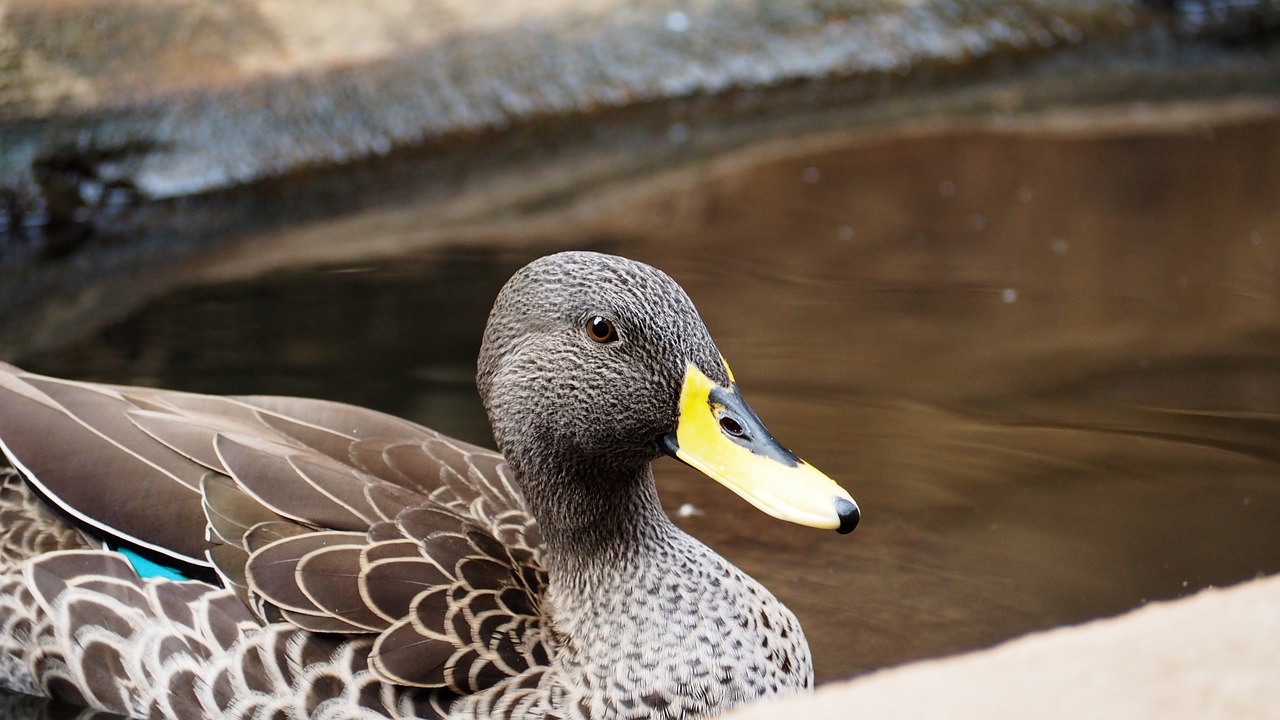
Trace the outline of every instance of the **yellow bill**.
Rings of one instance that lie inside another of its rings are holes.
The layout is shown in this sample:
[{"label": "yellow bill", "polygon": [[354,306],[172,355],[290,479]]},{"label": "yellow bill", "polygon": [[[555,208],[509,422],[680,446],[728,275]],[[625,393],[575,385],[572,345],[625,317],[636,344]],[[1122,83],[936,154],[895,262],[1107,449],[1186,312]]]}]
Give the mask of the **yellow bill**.
[{"label": "yellow bill", "polygon": [[688,364],[683,381],[676,429],[664,437],[665,451],[724,485],[764,512],[776,518],[808,526],[848,533],[856,527],[860,518],[859,509],[847,491],[777,442],[742,398],[735,384],[721,387],[693,365]]}]

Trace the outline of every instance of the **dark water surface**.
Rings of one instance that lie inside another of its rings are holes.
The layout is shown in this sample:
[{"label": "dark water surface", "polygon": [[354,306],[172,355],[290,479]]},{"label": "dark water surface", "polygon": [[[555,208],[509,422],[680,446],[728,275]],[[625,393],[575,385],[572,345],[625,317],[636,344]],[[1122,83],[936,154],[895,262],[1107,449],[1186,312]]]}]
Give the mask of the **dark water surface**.
[{"label": "dark water surface", "polygon": [[700,165],[659,187],[612,190],[607,202],[557,218],[520,221],[387,258],[291,269],[177,290],[74,345],[17,360],[32,370],[74,377],[216,392],[297,394],[332,398],[380,408],[491,445],[470,376],[491,297],[514,269],[541,252],[574,246],[607,249],[658,265],[677,277],[697,303],[749,400],[782,441],[846,486],[864,509],[864,524],[850,537],[785,525],[759,514],[730,492],[668,460],[657,467],[664,501],[682,525],[765,583],[798,613],[814,649],[819,680],[829,680],[912,659],[983,647],[1026,631],[1116,614],[1148,602],[1280,571],[1280,120],[1078,130],[959,130],[838,137]]}]

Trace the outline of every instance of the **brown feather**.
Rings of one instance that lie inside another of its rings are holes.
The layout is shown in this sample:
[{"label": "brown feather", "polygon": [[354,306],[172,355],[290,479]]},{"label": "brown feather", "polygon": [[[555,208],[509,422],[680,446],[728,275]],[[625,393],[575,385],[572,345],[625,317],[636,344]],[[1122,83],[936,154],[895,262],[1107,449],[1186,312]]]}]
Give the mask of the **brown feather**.
[{"label": "brown feather", "polygon": [[335,402],[315,399],[267,396],[242,396],[235,399],[242,403],[271,413],[307,423],[356,439],[371,437],[400,438],[414,440],[436,435],[435,432],[404,420],[381,412]]},{"label": "brown feather", "polygon": [[223,422],[233,421],[253,427],[264,427],[255,409],[234,398],[164,390],[154,390],[130,387],[122,389],[127,392],[131,399],[139,395],[154,408],[163,408],[180,416],[195,416],[221,418]]},{"label": "brown feather", "polygon": [[169,412],[160,412],[145,410],[134,410],[126,413],[126,417],[143,432],[170,449],[209,469],[225,474],[225,469],[214,450],[214,438],[219,430],[237,429],[243,431],[244,426],[221,422],[210,416],[190,417],[176,416]]},{"label": "brown feather", "polygon": [[389,465],[416,485],[415,489],[428,490],[443,486],[448,487],[464,505],[476,496],[475,490],[461,481],[466,468],[464,456],[453,448],[441,442],[436,438],[430,438],[420,443],[389,446],[383,453]]},{"label": "brown feather", "polygon": [[132,406],[117,395],[109,394],[98,386],[29,375],[24,377],[27,383],[49,396],[78,422],[109,440],[122,450],[135,454],[139,459],[165,473],[171,480],[185,484],[189,490],[196,490],[203,470],[195,463],[183,456],[174,454],[130,422],[124,421]]},{"label": "brown feather", "polygon": [[504,589],[497,594],[496,599],[502,609],[512,616],[536,616],[536,612],[529,592],[521,588],[512,587]]},{"label": "brown feather", "polygon": [[28,558],[41,554],[63,549],[81,549],[89,546],[81,534],[64,522],[31,493],[18,472],[11,468],[0,467],[0,571],[12,569]]},{"label": "brown feather", "polygon": [[282,619],[301,629],[313,632],[324,633],[349,634],[363,634],[371,631],[358,625],[348,622],[342,618],[322,613],[315,614],[299,612],[287,609],[280,609]]},{"label": "brown feather", "polygon": [[242,491],[231,478],[208,471],[201,483],[202,503],[210,528],[221,542],[241,547],[247,532],[258,524],[280,521],[282,518]]},{"label": "brown feather", "polygon": [[369,564],[383,560],[396,559],[411,559],[424,560],[421,551],[421,546],[418,541],[406,538],[398,534],[386,540],[376,540],[370,536],[370,543],[362,549],[362,562]]},{"label": "brown feather", "polygon": [[465,559],[478,555],[478,551],[467,539],[464,535],[454,532],[447,532],[439,531],[423,539],[424,554],[433,561],[437,563],[446,571],[456,575],[458,564]]},{"label": "brown feather", "polygon": [[384,521],[373,524],[369,529],[366,534],[372,546],[384,543],[405,540],[401,534],[398,526],[393,522]]},{"label": "brown feather", "polygon": [[391,447],[408,444],[418,445],[404,440],[379,437],[357,439],[349,447],[350,460],[352,464],[365,472],[402,487],[417,489],[424,489],[420,481],[412,479],[389,462],[385,452]]},{"label": "brown feather", "polygon": [[375,483],[367,485],[364,489],[364,499],[367,507],[382,521],[388,521],[392,520],[407,507],[423,504],[427,499],[418,493],[405,489],[384,481],[379,480]]},{"label": "brown feather", "polygon": [[129,571],[130,577],[110,577],[94,575],[86,575],[69,579],[69,584],[74,587],[106,597],[128,606],[139,607],[145,606],[147,602],[143,593],[135,583],[137,578],[133,575],[131,565]]},{"label": "brown feather", "polygon": [[[126,664],[117,648],[103,640],[91,639],[82,648],[82,665],[95,668],[95,672],[85,678],[86,684],[85,690],[94,700],[93,705],[99,708],[122,714],[128,713],[131,708],[124,691],[126,687],[117,682],[117,678],[127,677]],[[90,617],[86,622],[94,622]]]},{"label": "brown feather", "polygon": [[387,628],[390,622],[369,608],[362,596],[359,578],[361,574],[364,547],[340,546],[310,553],[299,562],[296,572],[297,581],[303,593],[326,614],[335,616],[370,632],[378,632]]},{"label": "brown feather", "polygon": [[440,637],[428,637],[420,634],[407,619],[378,636],[369,659],[371,670],[388,681],[403,685],[422,687],[444,687],[445,681],[444,667],[456,651],[453,644]]},{"label": "brown feather", "polygon": [[47,607],[69,586],[68,578],[74,579],[92,576],[99,578],[129,578],[137,576],[126,559],[117,553],[105,553],[93,551],[67,551],[43,556],[28,566],[27,573],[29,585],[41,604]]},{"label": "brown feather", "polygon": [[489,558],[481,556],[473,556],[461,559],[457,566],[459,580],[472,588],[481,589],[500,589],[514,584],[512,576],[512,570],[510,566]]},{"label": "brown feather", "polygon": [[396,516],[395,521],[405,537],[423,539],[441,532],[450,532],[457,533],[465,530],[465,524],[457,515],[443,508],[432,506],[419,506],[405,509]]},{"label": "brown feather", "polygon": [[250,613],[247,607],[234,595],[228,593],[216,594],[206,593],[203,598],[201,619],[210,631],[203,636],[215,639],[223,650],[230,648],[241,639],[246,629],[261,624]]},{"label": "brown feather", "polygon": [[249,594],[245,567],[250,556],[245,550],[238,546],[223,544],[212,547],[207,553],[225,586],[235,591],[238,597],[248,606],[252,607],[253,603]]},{"label": "brown feather", "polygon": [[[364,531],[370,526],[372,520],[361,515],[349,504],[327,493],[299,468],[296,448],[244,435],[218,435],[215,444],[218,454],[237,484],[269,508],[282,516],[315,526],[347,531]],[[314,476],[321,476],[324,481],[339,481],[339,473],[326,473],[322,477],[315,462],[307,462],[307,470]],[[358,479],[348,476],[348,485],[361,483]]]},{"label": "brown feather", "polygon": [[[123,402],[95,392],[77,391],[62,383],[45,382],[38,376],[0,374],[0,434],[7,449],[64,510],[76,513],[103,534],[125,536],[156,547],[164,547],[186,558],[201,561],[205,547],[203,515],[194,489],[199,480],[199,466],[176,455],[159,465],[137,452],[129,451],[90,427],[34,388],[37,382],[57,394],[76,400],[72,403],[97,421],[110,422],[102,417],[104,407],[113,407],[117,413],[126,407]],[[114,424],[129,426],[115,435],[126,435],[154,456],[156,448],[169,452],[120,416]],[[129,478],[129,483],[102,482],[103,478]],[[148,497],[148,504],[134,502],[138,496]],[[60,443],[48,443],[50,437],[60,438]],[[154,507],[165,507],[166,512],[153,512]]]},{"label": "brown feather", "polygon": [[371,610],[388,622],[395,622],[407,616],[412,608],[415,598],[438,587],[446,587],[453,581],[452,577],[443,573],[436,565],[417,555],[415,550],[415,556],[380,560],[369,564],[358,579],[360,592]]},{"label": "brown feather", "polygon": [[346,465],[352,465],[350,449],[354,441],[350,436],[310,424],[304,423],[287,416],[262,411],[258,416],[265,425],[306,447],[312,449]]},{"label": "brown feather", "polygon": [[[132,633],[136,617],[129,617],[130,605],[110,604],[104,603],[101,598],[79,594],[73,594],[63,600],[66,613],[79,618],[92,627],[99,628],[110,634],[120,637],[129,637]],[[145,607],[145,600],[142,604]]]},{"label": "brown feather", "polygon": [[511,554],[510,549],[498,541],[489,533],[476,530],[468,530],[464,533],[467,540],[476,550],[478,554],[505,562],[510,562]]},{"label": "brown feather", "polygon": [[282,520],[280,521],[260,523],[249,530],[244,536],[244,550],[253,553],[272,543],[282,539],[315,532],[313,529],[291,522]]},{"label": "brown feather", "polygon": [[262,596],[283,610],[315,615],[323,613],[302,590],[297,581],[296,572],[299,563],[306,554],[325,548],[340,546],[350,546],[358,550],[365,540],[362,533],[314,532],[295,536],[276,541],[252,553],[246,566],[246,577],[251,592]]}]

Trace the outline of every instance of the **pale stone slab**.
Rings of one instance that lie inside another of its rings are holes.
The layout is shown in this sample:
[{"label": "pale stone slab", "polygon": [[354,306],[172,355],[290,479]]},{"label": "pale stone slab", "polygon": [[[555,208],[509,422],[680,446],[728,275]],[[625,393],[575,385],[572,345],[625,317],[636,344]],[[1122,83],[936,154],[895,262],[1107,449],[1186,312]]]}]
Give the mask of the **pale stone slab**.
[{"label": "pale stone slab", "polygon": [[826,685],[811,696],[753,706],[728,716],[735,720],[793,717],[811,720],[842,718],[983,720],[1034,718],[1038,720],[1089,720],[1158,718],[1162,720],[1242,720],[1280,717],[1280,575],[1225,589],[1210,589],[1184,600],[1153,604],[1120,617],[1029,635],[984,651],[881,671],[845,683]]}]

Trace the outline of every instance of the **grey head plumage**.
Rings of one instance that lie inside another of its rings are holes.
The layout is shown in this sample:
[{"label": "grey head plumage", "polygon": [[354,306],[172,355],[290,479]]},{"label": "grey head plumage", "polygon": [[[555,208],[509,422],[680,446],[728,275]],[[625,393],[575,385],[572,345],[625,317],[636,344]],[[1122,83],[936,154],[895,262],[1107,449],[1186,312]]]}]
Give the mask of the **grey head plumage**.
[{"label": "grey head plumage", "polygon": [[[499,293],[487,325],[478,364],[477,383],[499,447],[525,485],[525,492],[544,525],[589,525],[599,528],[607,509],[628,507],[623,495],[635,490],[612,483],[634,483],[642,468],[661,454],[659,437],[676,425],[680,385],[689,362],[724,385],[730,382],[717,349],[689,297],[673,279],[655,268],[619,257],[589,252],[564,252],[534,261],[518,272]],[[591,322],[607,322],[615,336],[604,342],[591,339]],[[587,481],[592,487],[574,486]]]},{"label": "grey head plumage", "polygon": [[[653,460],[660,454],[656,438],[675,424],[676,397],[687,363],[692,362],[720,384],[730,383],[717,349],[688,295],[663,271],[624,258],[588,252],[564,252],[532,262],[512,277],[498,296],[487,324],[478,365],[477,382],[501,448],[519,451],[554,447],[584,458],[603,456],[628,462]],[[587,323],[597,316],[612,325],[617,338],[606,342],[592,341]],[[551,435],[548,443],[518,442],[529,432]]]}]

